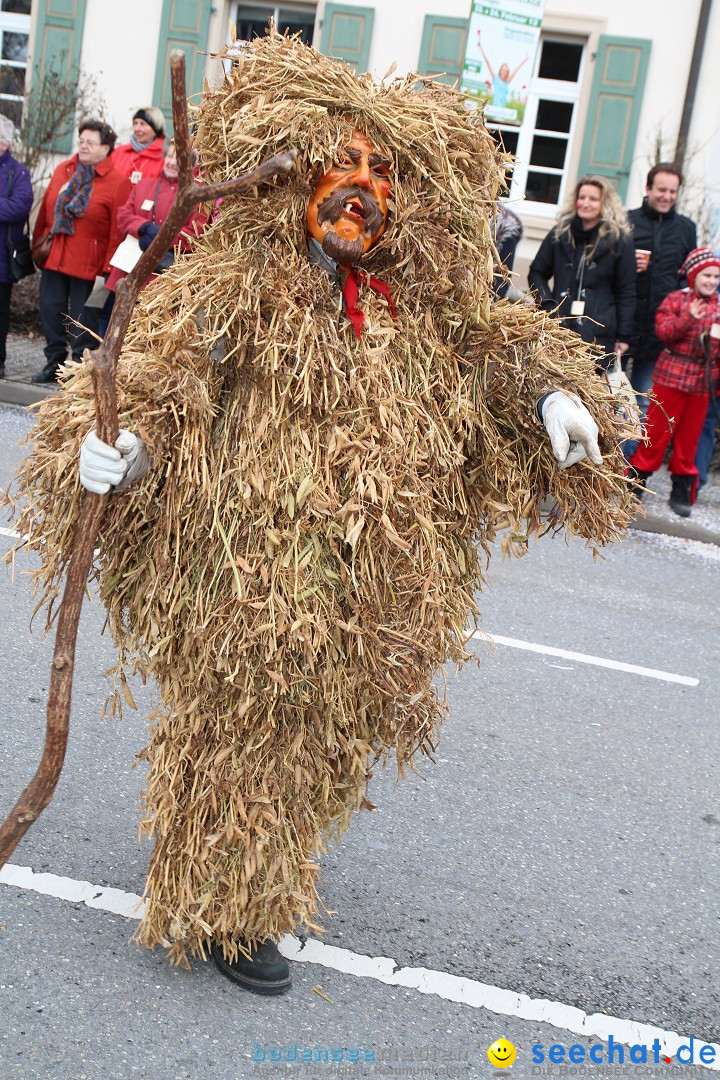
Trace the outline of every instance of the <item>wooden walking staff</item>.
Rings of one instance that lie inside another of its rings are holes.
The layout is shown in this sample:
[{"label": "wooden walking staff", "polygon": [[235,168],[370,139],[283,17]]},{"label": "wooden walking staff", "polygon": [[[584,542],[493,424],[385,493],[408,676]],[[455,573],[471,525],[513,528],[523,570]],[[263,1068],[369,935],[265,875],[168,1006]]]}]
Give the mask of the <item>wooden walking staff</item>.
[{"label": "wooden walking staff", "polygon": [[[177,195],[166,221],[129,275],[118,283],[116,300],[104,340],[95,352],[86,351],[84,358],[92,377],[96,401],[97,433],[104,442],[113,445],[118,436],[118,426],[115,378],[118,359],[129,325],[134,304],[142,287],[198,202],[209,202],[256,186],[292,169],[296,157],[293,150],[271,157],[254,170],[234,179],[212,185],[197,185],[193,173],[185,90],[185,54],[178,49],[171,52],[172,107],[179,178]],[[62,769],[67,745],[76,637],[81,606],[107,496],[86,492],[79,520],[59,614],[48,699],[45,747],[39,767],[0,829],[0,868],[5,863],[21,839],[51,800]]]}]

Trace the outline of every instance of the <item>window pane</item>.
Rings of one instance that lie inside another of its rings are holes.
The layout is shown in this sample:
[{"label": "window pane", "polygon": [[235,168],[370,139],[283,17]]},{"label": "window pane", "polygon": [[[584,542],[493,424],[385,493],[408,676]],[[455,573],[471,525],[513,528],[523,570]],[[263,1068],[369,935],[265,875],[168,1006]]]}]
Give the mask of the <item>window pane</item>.
[{"label": "window pane", "polygon": [[291,35],[300,32],[302,41],[308,45],[312,44],[314,25],[314,19],[308,23],[298,21],[296,18],[291,21],[282,21],[278,24],[278,28],[281,33],[288,31]]},{"label": "window pane", "polygon": [[564,168],[565,158],[568,143],[566,139],[557,138],[541,135],[534,135],[529,164],[533,165],[562,170]]},{"label": "window pane", "polygon": [[526,199],[538,202],[554,204],[558,203],[561,181],[562,177],[558,176],[528,171],[525,193]]},{"label": "window pane", "polygon": [[25,86],[25,68],[16,68],[5,65],[0,65],[0,93],[23,97]]},{"label": "window pane", "polygon": [[260,20],[244,19],[238,21],[236,28],[238,39],[248,41],[256,37],[263,37],[268,27],[268,20]]},{"label": "window pane", "polygon": [[7,12],[30,15],[31,11],[31,0],[2,0],[1,10]]},{"label": "window pane", "polygon": [[519,131],[516,129],[489,129],[489,132],[502,151],[515,155],[517,152],[517,148],[519,136]]},{"label": "window pane", "polygon": [[240,3],[237,9],[236,27],[238,40],[251,40],[255,37],[263,37],[266,33],[269,18],[276,18],[279,33],[301,34],[301,40],[307,44],[312,44],[315,16],[315,11],[280,7],[276,9],[275,5],[249,4]]},{"label": "window pane", "polygon": [[254,4],[248,4],[240,3],[237,9],[236,26],[237,38],[241,40],[251,40],[256,37],[264,37],[268,27],[269,18],[274,18],[276,13],[274,5]]},{"label": "window pane", "polygon": [[574,106],[572,102],[562,102],[540,99],[538,103],[537,119],[535,124],[535,128],[569,133],[571,124]]},{"label": "window pane", "polygon": [[23,102],[19,101],[0,98],[0,114],[4,115],[14,123],[17,128],[21,127],[22,119]]},{"label": "window pane", "polygon": [[300,32],[302,41],[307,44],[312,44],[315,16],[314,12],[308,11],[307,12],[284,8],[280,7],[278,11],[278,28],[282,34],[287,30],[292,34]]},{"label": "window pane", "polygon": [[538,74],[540,78],[576,82],[578,78],[583,48],[582,44],[571,44],[553,41],[543,41],[542,46],[542,51],[539,70]]},{"label": "window pane", "polygon": [[237,18],[239,24],[243,19],[260,21],[266,25],[268,19],[275,16],[275,9],[274,5],[252,5],[243,3],[238,5]]},{"label": "window pane", "polygon": [[18,61],[27,61],[29,34],[4,31],[2,35],[2,49],[1,53],[2,59]]}]

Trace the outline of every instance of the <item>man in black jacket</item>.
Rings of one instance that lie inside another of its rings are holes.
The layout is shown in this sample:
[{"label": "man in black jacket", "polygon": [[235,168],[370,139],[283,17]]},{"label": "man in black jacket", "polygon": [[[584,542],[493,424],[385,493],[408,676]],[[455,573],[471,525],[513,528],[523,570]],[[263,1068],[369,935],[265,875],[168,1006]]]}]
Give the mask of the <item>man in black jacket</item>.
[{"label": "man in black jacket", "polygon": [[[628,356],[632,358],[631,383],[638,394],[645,394],[651,384],[656,361],[663,346],[655,335],[654,326],[656,312],[662,300],[680,285],[679,271],[688,253],[697,246],[696,226],[691,220],[675,211],[675,204],[682,179],[681,170],[673,163],[659,163],[651,168],[647,176],[646,193],[641,206],[628,212],[636,254],[637,278],[637,295],[633,329]],[[642,413],[646,411],[648,398],[640,398]]]}]

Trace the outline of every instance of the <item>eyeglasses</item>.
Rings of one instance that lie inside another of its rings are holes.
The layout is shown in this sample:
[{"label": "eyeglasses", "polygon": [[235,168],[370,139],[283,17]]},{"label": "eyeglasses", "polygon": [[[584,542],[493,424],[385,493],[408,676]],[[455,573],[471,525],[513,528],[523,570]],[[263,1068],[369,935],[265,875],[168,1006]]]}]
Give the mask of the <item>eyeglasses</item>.
[{"label": "eyeglasses", "polygon": [[102,144],[100,140],[93,140],[80,138],[78,141],[79,146],[94,147],[98,147]]}]

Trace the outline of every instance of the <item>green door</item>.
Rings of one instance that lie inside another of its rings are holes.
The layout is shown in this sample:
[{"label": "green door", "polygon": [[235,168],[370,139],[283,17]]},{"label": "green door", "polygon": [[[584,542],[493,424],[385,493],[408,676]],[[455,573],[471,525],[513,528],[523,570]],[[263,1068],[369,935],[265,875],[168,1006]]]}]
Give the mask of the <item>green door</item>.
[{"label": "green door", "polygon": [[418,72],[424,75],[442,75],[441,81],[454,86],[461,76],[465,50],[467,27],[467,19],[426,14],[424,24]]},{"label": "green door", "polygon": [[205,58],[203,54],[207,49],[208,29],[213,0],[164,0],[160,35],[157,56],[153,104],[161,109],[165,117],[168,132],[172,134],[172,103],[169,55],[173,49],[180,49],[186,54],[186,84],[188,97],[199,94],[202,89]]},{"label": "green door", "polygon": [[349,64],[359,73],[367,70],[374,17],[374,9],[327,2],[323,13],[320,52],[338,58]]},{"label": "green door", "polygon": [[622,198],[626,197],[630,168],[635,152],[635,142],[651,45],[651,40],[613,37],[602,35],[600,39],[582,148],[579,174],[597,174],[612,180]]},{"label": "green door", "polygon": [[[31,102],[43,103],[42,85],[44,76],[51,76],[73,88],[77,86],[85,16],[86,0],[42,0],[37,9],[37,20],[31,80]],[[52,148],[54,152],[65,154],[70,152],[73,133],[73,119],[68,120],[65,129],[59,131]],[[43,125],[40,117],[37,125],[30,125],[40,129]]]}]

